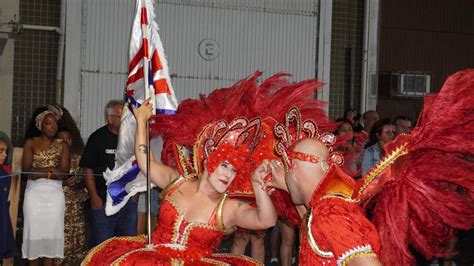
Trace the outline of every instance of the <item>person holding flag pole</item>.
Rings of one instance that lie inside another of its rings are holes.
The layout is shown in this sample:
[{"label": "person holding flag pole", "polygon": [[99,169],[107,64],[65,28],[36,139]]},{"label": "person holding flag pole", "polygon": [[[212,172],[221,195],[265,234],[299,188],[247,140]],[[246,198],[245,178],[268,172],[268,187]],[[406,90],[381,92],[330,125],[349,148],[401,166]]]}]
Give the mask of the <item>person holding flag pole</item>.
[{"label": "person holding flag pole", "polygon": [[[260,265],[260,263],[244,256],[229,254],[211,254],[218,246],[222,236],[235,226],[253,229],[263,229],[273,226],[276,220],[276,214],[270,198],[266,190],[262,189],[264,177],[268,175],[268,162],[263,161],[258,167],[249,168],[251,157],[259,143],[261,119],[257,118],[250,119],[239,118],[226,122],[196,123],[194,129],[206,131],[201,136],[187,135],[197,141],[199,162],[196,166],[196,172],[187,176],[175,169],[155,161],[150,145],[150,118],[153,114],[164,115],[174,114],[177,106],[173,91],[171,87],[166,63],[151,2],[150,0],[137,0],[135,17],[130,44],[130,61],[126,95],[129,108],[124,110],[121,121],[115,168],[104,173],[108,188],[107,194],[106,213],[110,215],[115,213],[123,207],[133,194],[143,191],[146,186],[149,195],[150,187],[149,180],[159,187],[164,188],[164,198],[157,227],[152,236],[149,222],[147,240],[144,236],[130,237],[114,237],[93,248],[82,264],[87,265],[95,265],[126,264],[132,260],[137,264],[144,263],[148,265],[169,265],[189,263],[212,264],[222,261],[240,265]],[[256,194],[257,208],[236,200],[228,198],[225,192],[234,179],[244,179],[251,184]],[[144,91],[136,90],[140,83],[145,85]],[[219,148],[226,152],[222,154],[214,151]],[[150,178],[144,179],[142,172]],[[175,120],[172,115],[170,121]]]},{"label": "person holding flag pole", "polygon": [[[147,10],[146,1],[142,1],[141,16],[141,28],[143,39],[143,62],[144,78],[143,78],[145,94],[146,99],[150,99],[150,103],[152,108],[152,114],[156,114],[155,108],[156,104],[155,98],[150,96],[154,95],[153,83],[150,84],[149,79],[149,70],[151,66],[149,64],[148,26],[149,24],[147,20]],[[147,247],[152,248],[151,239],[151,187],[149,174],[150,166],[150,149],[147,149],[146,158],[146,187],[147,225]],[[148,120],[146,126],[147,131],[146,137],[147,147],[151,147],[150,142],[150,125]]]},{"label": "person holding flag pole", "polygon": [[[270,174],[268,158],[274,158],[272,117],[282,118],[290,106],[298,103],[307,110],[313,110],[312,115],[319,115],[321,110],[312,96],[319,83],[312,80],[290,85],[284,75],[278,74],[258,85],[257,80],[261,71],[229,88],[216,90],[207,97],[203,96],[198,100],[184,100],[176,111],[176,102],[170,83],[164,55],[154,19],[153,7],[150,0],[137,0],[137,9],[131,38],[129,76],[127,83],[127,98],[131,108],[124,110],[116,155],[116,167],[106,172],[108,190],[106,212],[112,214],[120,209],[133,194],[144,191],[147,182],[142,173],[148,175],[153,184],[163,189],[158,223],[153,233],[148,236],[124,237],[114,237],[104,242],[90,251],[81,265],[261,265],[261,263],[242,255],[217,253],[222,237],[238,227],[254,230],[261,230],[274,226],[277,216],[266,184]],[[150,139],[160,132],[164,142],[162,157],[164,164],[156,160],[150,146]],[[236,198],[239,195],[255,198],[255,207]],[[145,92],[134,89],[137,82],[146,84]],[[152,102],[152,95],[149,84],[153,84],[156,106]],[[189,158],[183,148],[189,151]]]},{"label": "person holding flag pole", "polygon": [[[145,99],[149,99],[154,113],[173,115],[178,105],[171,84],[167,64],[159,34],[152,3],[148,0],[136,0],[136,13],[133,23],[130,44],[130,55],[129,72],[126,91],[126,101],[131,105],[138,107]],[[130,108],[124,110],[121,120],[115,167],[113,170],[107,170],[104,174],[108,187],[106,210],[106,215],[112,215],[118,212],[135,193],[146,191],[147,213],[147,226],[148,244],[151,244],[151,214],[150,210],[151,202],[150,192],[151,186],[147,175],[146,179],[139,171],[133,152],[133,148],[136,123]],[[147,142],[150,147],[150,140],[148,135]]]},{"label": "person holding flag pole", "polygon": [[[152,183],[163,189],[158,223],[152,235],[152,245],[149,244],[145,236],[112,238],[90,251],[82,265],[262,265],[261,263],[242,255],[221,253],[217,253],[222,237],[230,233],[237,227],[255,230],[265,229],[275,224],[277,214],[267,190],[267,182],[270,173],[269,158],[275,158],[274,149],[273,117],[282,117],[287,109],[294,104],[304,107],[305,115],[320,116],[322,110],[312,96],[319,83],[312,80],[291,84],[281,75],[276,75],[258,85],[257,81],[261,73],[256,74],[235,84],[229,88],[215,90],[209,95],[196,100],[189,99],[182,102],[175,115],[152,115],[153,108],[148,98],[139,108],[131,105],[137,125],[134,150],[138,169],[149,176]],[[163,137],[162,164],[156,160],[147,143],[147,134],[154,135],[159,132]],[[243,197],[254,198],[256,207],[240,200]],[[151,132],[148,131],[147,122],[152,117]],[[186,147],[192,154],[188,157],[181,147]],[[147,157],[151,161],[147,167]],[[279,105],[274,105],[275,101],[279,101]],[[176,168],[167,166],[176,164]]]}]

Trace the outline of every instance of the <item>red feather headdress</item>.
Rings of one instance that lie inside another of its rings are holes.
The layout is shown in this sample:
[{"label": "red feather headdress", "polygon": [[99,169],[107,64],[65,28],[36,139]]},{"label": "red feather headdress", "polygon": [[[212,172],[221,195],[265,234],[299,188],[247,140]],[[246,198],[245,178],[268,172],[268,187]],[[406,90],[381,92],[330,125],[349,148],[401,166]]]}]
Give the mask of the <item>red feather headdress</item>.
[{"label": "red feather headdress", "polygon": [[[153,118],[154,122],[150,125],[152,129],[151,136],[162,135],[164,142],[162,156],[162,161],[168,164],[180,164],[179,159],[176,155],[176,145],[192,150],[202,129],[207,125],[219,121],[230,121],[237,117],[253,118],[257,117],[270,123],[277,123],[272,121],[283,120],[286,113],[292,106],[296,106],[300,109],[303,119],[312,118],[317,120],[319,127],[323,130],[334,130],[334,125],[327,117],[322,107],[325,103],[315,98],[315,91],[323,85],[315,80],[308,80],[296,83],[289,83],[287,74],[277,74],[258,84],[257,80],[261,76],[262,72],[257,72],[250,77],[242,80],[228,88],[216,89],[207,96],[201,95],[199,99],[188,99],[181,102],[175,115],[171,116],[165,115],[158,115]],[[258,155],[259,159],[254,158],[254,166],[264,157]],[[193,160],[201,160],[205,158],[193,158]],[[199,168],[193,170],[199,173]],[[196,152],[191,156],[196,156]]]},{"label": "red feather headdress", "polygon": [[[252,158],[246,164],[242,162],[235,166],[236,168],[255,167],[264,159],[277,158],[273,147],[275,143],[273,128],[276,123],[283,122],[285,115],[290,108],[294,106],[299,107],[302,119],[312,119],[317,121],[320,131],[330,131],[335,128],[335,124],[327,118],[326,112],[321,108],[327,104],[315,98],[316,90],[320,88],[323,84],[315,80],[308,80],[295,83],[289,83],[287,74],[277,74],[259,83],[258,79],[262,76],[262,72],[257,72],[253,75],[240,81],[228,88],[216,89],[206,96],[200,95],[199,99],[188,99],[181,102],[175,116],[161,115],[155,116],[151,125],[152,129],[151,136],[162,135],[164,142],[162,156],[162,161],[170,165],[177,165],[182,174],[202,171],[202,162],[205,158],[204,145],[198,144],[204,140],[198,140],[198,136],[206,125],[214,125],[218,121],[230,122],[237,117],[253,118],[257,117],[261,119],[260,131],[256,135],[259,144],[252,154]],[[228,189],[229,194],[253,196],[253,191],[248,175],[247,177],[236,177]],[[182,146],[191,151],[190,159],[184,154]],[[290,197],[278,196],[278,190],[272,194],[277,198],[288,200]],[[294,217],[298,217],[295,210]],[[218,145],[215,150],[219,149]]]}]

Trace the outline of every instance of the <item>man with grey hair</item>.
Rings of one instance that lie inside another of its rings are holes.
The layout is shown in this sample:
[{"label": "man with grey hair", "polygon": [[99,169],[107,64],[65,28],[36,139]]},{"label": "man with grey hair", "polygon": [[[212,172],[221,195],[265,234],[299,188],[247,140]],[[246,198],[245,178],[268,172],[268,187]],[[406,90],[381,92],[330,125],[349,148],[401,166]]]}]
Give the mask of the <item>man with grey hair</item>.
[{"label": "man with grey hair", "polygon": [[117,135],[120,127],[120,120],[122,112],[123,105],[123,101],[119,100],[110,100],[105,107],[104,112],[106,121],[110,131]]},{"label": "man with grey hair", "polygon": [[105,107],[105,119],[107,124],[100,128],[90,135],[81,158],[80,165],[83,169],[85,174],[85,181],[90,199],[90,210],[89,221],[90,231],[89,246],[93,247],[110,238],[116,236],[132,236],[136,235],[137,219],[136,214],[137,206],[135,202],[129,201],[117,214],[110,216],[105,215],[105,209],[106,193],[107,189],[105,180],[102,174],[107,168],[113,169],[115,162],[115,150],[117,146],[119,129],[123,106],[123,102],[119,100],[110,100]]}]

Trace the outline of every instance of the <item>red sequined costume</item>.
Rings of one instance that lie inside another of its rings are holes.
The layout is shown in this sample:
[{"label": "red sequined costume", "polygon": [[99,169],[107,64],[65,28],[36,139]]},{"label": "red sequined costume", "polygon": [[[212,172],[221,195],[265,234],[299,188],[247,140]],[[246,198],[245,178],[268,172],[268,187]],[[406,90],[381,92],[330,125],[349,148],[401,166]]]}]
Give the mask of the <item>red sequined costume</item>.
[{"label": "red sequined costume", "polygon": [[[331,131],[335,129],[335,123],[329,120],[323,107],[328,104],[315,98],[316,91],[322,87],[322,83],[313,79],[292,83],[288,81],[289,74],[276,74],[258,83],[258,79],[262,77],[262,72],[258,71],[251,76],[236,83],[232,87],[216,89],[206,96],[201,95],[199,99],[188,99],[181,102],[178,108],[179,117],[163,115],[156,115],[155,123],[151,124],[152,130],[151,135],[162,135],[164,140],[162,156],[162,161],[171,165],[177,158],[175,144],[192,149],[196,136],[201,129],[194,124],[204,125],[219,119],[230,120],[238,116],[247,117],[260,117],[263,121],[261,130],[273,135],[273,125],[284,118],[288,110],[294,106],[298,108],[303,119],[313,118],[317,119],[319,129],[323,131]],[[298,226],[302,222],[287,192],[277,189],[273,190],[271,196],[279,218]],[[248,178],[235,180],[227,190],[231,198],[240,198],[253,199],[253,190]],[[259,152],[253,154],[253,162],[257,166],[261,160],[277,158],[273,150],[273,143],[267,143],[259,146]],[[189,162],[187,167],[180,168],[185,173],[192,173],[195,169]],[[187,160],[181,155],[182,163],[178,163],[178,167],[193,159]]]},{"label": "red sequined costume", "polygon": [[375,227],[365,216],[362,209],[352,197],[355,184],[354,180],[349,176],[337,165],[332,165],[326,174],[323,180],[313,194],[310,202],[308,211],[301,228],[300,235],[300,265],[346,265],[349,260],[356,257],[367,256],[377,256],[380,249],[380,243],[377,231]]},{"label": "red sequined costume", "polygon": [[222,208],[228,195],[224,194],[215,209],[208,223],[191,222],[186,220],[181,211],[173,199],[173,193],[182,183],[187,181],[185,177],[180,177],[170,184],[162,193],[163,201],[160,207],[159,222],[152,235],[153,248],[145,249],[146,241],[145,236],[133,237],[118,237],[107,241],[92,250],[84,261],[83,265],[245,265],[259,265],[262,264],[248,257],[234,254],[220,253],[213,254],[219,246],[222,237],[227,231],[222,222]]},{"label": "red sequined costume", "polygon": [[184,214],[174,200],[173,193],[182,183],[201,177],[202,172],[206,169],[212,173],[220,162],[226,161],[232,164],[237,170],[235,180],[248,178],[249,171],[253,171],[250,165],[251,155],[258,147],[260,140],[264,138],[260,132],[261,122],[259,118],[248,119],[244,118],[236,118],[228,123],[222,120],[210,123],[204,126],[197,137],[194,150],[195,166],[195,173],[184,177],[178,178],[167,186],[163,192],[164,198],[160,212],[157,226],[153,234],[150,247],[145,247],[146,242],[141,237],[119,237],[110,239],[92,250],[84,261],[83,265],[192,265],[231,265],[235,264],[244,265],[259,265],[260,263],[244,256],[228,255],[223,254],[211,255],[216,250],[225,231],[223,220],[223,208],[227,196],[224,192],[215,207],[213,213],[207,223],[189,221],[185,219]]},{"label": "red sequined costume", "polygon": [[[183,176],[195,175],[199,176],[205,168],[211,174],[222,160],[227,160],[238,169],[237,175],[227,190],[228,194],[234,197],[251,197],[253,191],[249,178],[252,168],[260,164],[261,160],[270,158],[273,151],[272,133],[273,126],[271,118],[282,117],[288,108],[295,104],[302,109],[305,116],[320,116],[325,115],[318,100],[314,99],[314,91],[320,84],[313,80],[291,84],[285,79],[286,75],[278,74],[257,85],[257,78],[262,74],[258,72],[251,77],[243,80],[229,88],[215,90],[207,97],[202,96],[199,100],[185,100],[179,106],[175,116],[155,116],[151,135],[159,134],[163,136],[164,144],[162,156],[163,162],[176,165]],[[83,265],[145,265],[212,265],[253,265],[259,263],[246,257],[232,254],[212,254],[218,245],[225,230],[222,225],[222,207],[225,197],[218,206],[214,217],[207,224],[186,222],[177,205],[173,203],[172,189],[167,194],[161,207],[158,224],[152,239],[153,248],[145,249],[146,240],[142,237],[115,238],[104,243],[92,250],[84,262]],[[293,205],[288,205],[293,207],[294,211],[289,208],[282,212],[285,215],[299,218]],[[182,146],[192,151],[188,158],[183,151]],[[258,118],[250,120],[234,117],[260,117],[263,122]],[[332,127],[332,122],[321,123],[322,127]],[[225,122],[234,119],[229,124]],[[231,133],[238,131],[238,135]]]}]

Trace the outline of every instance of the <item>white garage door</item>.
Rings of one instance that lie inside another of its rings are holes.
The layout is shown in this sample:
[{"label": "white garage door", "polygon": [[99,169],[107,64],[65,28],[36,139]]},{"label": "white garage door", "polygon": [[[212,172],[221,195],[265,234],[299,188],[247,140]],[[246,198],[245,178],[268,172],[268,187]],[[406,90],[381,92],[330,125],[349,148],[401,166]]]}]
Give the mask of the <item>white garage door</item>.
[{"label": "white garage door", "polygon": [[[178,100],[196,96],[200,93],[207,93],[217,87],[226,87],[258,70],[264,71],[265,77],[277,72],[293,73],[296,80],[316,77],[317,59],[317,20],[318,0],[290,1],[285,0],[249,1],[215,1],[159,1],[155,6],[161,37],[167,57],[173,85]],[[80,91],[79,95],[81,132],[86,139],[93,131],[104,123],[103,108],[108,99],[122,98],[128,65],[128,46],[135,1],[117,0],[83,0],[82,5],[82,16],[80,54]]]}]

